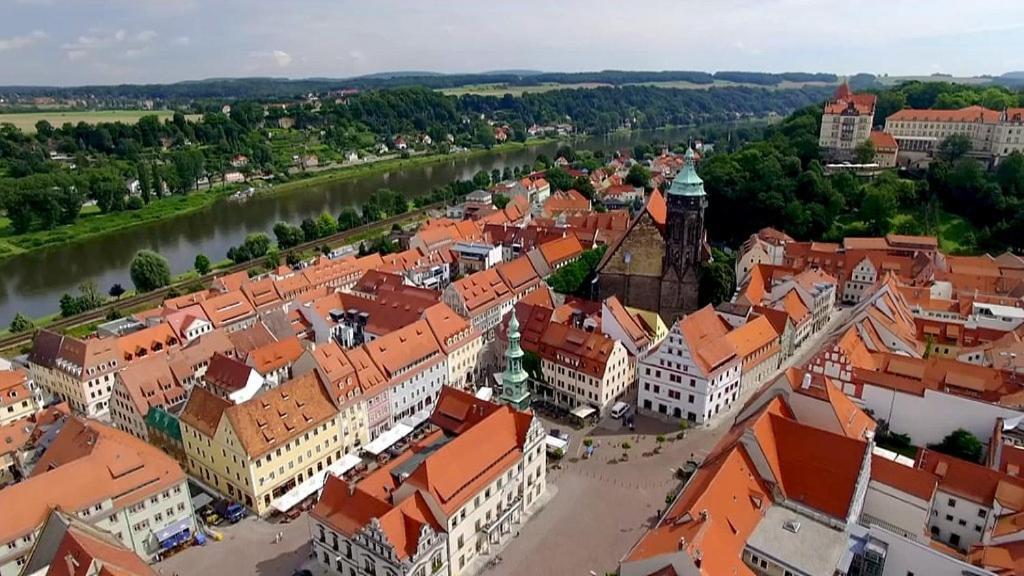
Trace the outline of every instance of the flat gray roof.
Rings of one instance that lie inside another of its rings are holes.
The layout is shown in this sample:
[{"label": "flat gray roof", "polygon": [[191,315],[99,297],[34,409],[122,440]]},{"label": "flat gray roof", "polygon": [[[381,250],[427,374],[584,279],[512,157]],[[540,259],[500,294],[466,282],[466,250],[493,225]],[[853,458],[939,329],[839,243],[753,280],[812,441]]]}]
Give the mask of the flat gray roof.
[{"label": "flat gray roof", "polygon": [[[834,529],[789,509],[776,505],[770,508],[747,541],[747,547],[753,552],[777,561],[808,574],[833,574],[840,562],[849,545],[849,538],[844,532]],[[785,522],[794,521],[799,523],[799,529],[795,533],[784,527]]]}]

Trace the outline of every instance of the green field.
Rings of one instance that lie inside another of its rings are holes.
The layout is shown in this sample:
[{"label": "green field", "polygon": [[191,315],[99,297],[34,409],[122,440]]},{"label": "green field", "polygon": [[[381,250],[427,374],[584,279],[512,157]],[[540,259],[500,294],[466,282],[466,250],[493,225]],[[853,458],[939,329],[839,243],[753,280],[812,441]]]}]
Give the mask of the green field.
[{"label": "green field", "polygon": [[[56,127],[69,123],[75,124],[82,122],[93,124],[104,122],[113,122],[136,123],[142,116],[155,115],[161,119],[170,118],[174,112],[169,110],[146,111],[142,110],[102,110],[98,111],[78,110],[53,110],[51,111],[15,113],[0,113],[0,124],[10,123],[27,133],[34,133],[36,123],[41,120],[46,120]],[[188,119],[195,119],[199,115],[188,115]]]},{"label": "green field", "polygon": [[877,78],[880,83],[886,86],[895,86],[904,82],[912,81],[929,82],[947,82],[956,84],[973,85],[982,85],[991,83],[992,78],[972,77],[934,76],[928,75],[920,76],[878,76]]}]

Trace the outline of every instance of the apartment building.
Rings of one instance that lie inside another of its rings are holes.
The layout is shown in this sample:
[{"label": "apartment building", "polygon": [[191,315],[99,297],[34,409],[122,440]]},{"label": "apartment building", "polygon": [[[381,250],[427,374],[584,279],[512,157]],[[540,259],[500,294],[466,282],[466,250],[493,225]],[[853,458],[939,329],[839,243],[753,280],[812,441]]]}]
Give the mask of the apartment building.
[{"label": "apartment building", "polygon": [[743,359],[726,337],[731,327],[717,315],[712,307],[708,306],[682,318],[671,328],[667,337],[656,350],[638,364],[637,377],[639,383],[638,406],[643,412],[664,418],[685,419],[692,423],[707,424],[720,412],[729,408],[739,397]]},{"label": "apartment building", "polygon": [[445,387],[431,416],[431,423],[440,428],[379,469],[351,486],[336,477],[329,477],[322,496],[311,516],[311,535],[314,555],[327,573],[345,576],[355,573],[400,575],[445,574],[457,576],[474,572],[519,530],[528,515],[537,507],[546,489],[544,431],[539,421],[530,414],[478,399],[470,394]]},{"label": "apartment building", "polygon": [[109,400],[114,381],[114,374],[123,363],[116,344],[116,338],[99,338],[80,340],[42,329],[36,336],[28,360],[30,377],[46,396],[67,403],[75,413],[94,418],[106,418],[109,411]]},{"label": "apartment building", "polygon": [[[577,326],[548,322],[535,344],[524,339],[521,347],[540,356],[543,380],[533,394],[535,398],[544,399],[570,410],[585,407],[592,408],[602,415],[617,401],[622,399],[633,390],[636,379],[635,363],[622,343],[599,332],[588,331]],[[532,318],[523,331],[534,330],[537,322]]]},{"label": "apartment building", "polygon": [[234,404],[201,388],[194,388],[180,415],[181,431],[190,474],[223,495],[241,503],[259,515],[266,515],[274,501],[302,482],[353,451],[357,435],[354,430],[348,437],[342,435],[343,428],[336,399],[318,373],[312,372],[238,404]]},{"label": "apartment building", "polygon": [[0,491],[0,508],[3,520],[0,524],[0,576],[20,575],[53,508],[112,534],[122,545],[148,561],[153,561],[164,544],[179,542],[195,533],[196,528],[185,474],[171,457],[128,434],[95,421],[72,417],[67,421],[26,480]]},{"label": "apartment building", "polygon": [[426,320],[420,320],[364,345],[367,354],[385,379],[391,408],[387,429],[402,419],[412,417],[423,420],[429,414],[442,388],[447,383],[448,373],[446,357]]},{"label": "apartment building", "polygon": [[514,292],[509,288],[496,269],[492,268],[471,275],[456,281],[446,288],[442,294],[442,301],[462,316],[470,320],[471,324],[483,335],[485,344],[493,341],[495,337],[495,329],[512,309],[517,298]]}]

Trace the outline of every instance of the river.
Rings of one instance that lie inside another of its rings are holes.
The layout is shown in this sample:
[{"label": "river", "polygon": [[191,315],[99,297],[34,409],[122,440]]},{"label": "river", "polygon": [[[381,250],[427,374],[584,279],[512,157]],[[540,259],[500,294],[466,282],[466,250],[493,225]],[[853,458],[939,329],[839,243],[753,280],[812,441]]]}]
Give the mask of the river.
[{"label": "river", "polygon": [[[104,293],[116,282],[131,289],[128,267],[135,253],[144,247],[158,252],[167,257],[174,275],[189,270],[197,254],[204,253],[213,261],[223,260],[230,245],[239,244],[248,233],[265,232],[273,238],[272,227],[281,221],[297,224],[304,218],[317,216],[325,211],[335,216],[345,207],[357,207],[375,190],[385,187],[413,196],[425,193],[456,179],[469,179],[479,171],[533,164],[538,154],[553,155],[560,144],[549,142],[511,151],[469,157],[456,155],[444,162],[368,175],[363,177],[312,184],[282,192],[262,195],[240,204],[223,200],[206,209],[170,219],[77,242],[28,253],[0,261],[0,325],[6,326],[18,311],[29,317],[40,317],[56,312],[61,294],[76,291],[79,284],[88,279],[93,279]],[[607,151],[649,142],[681,142],[688,136],[685,129],[624,132],[598,137],[579,137],[572,143],[576,148]]]}]

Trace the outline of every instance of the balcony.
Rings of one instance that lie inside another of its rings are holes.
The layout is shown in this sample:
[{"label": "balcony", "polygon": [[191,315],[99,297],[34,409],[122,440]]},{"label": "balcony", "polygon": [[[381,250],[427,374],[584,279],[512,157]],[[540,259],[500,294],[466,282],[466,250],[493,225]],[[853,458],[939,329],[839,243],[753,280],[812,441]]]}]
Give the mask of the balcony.
[{"label": "balcony", "polygon": [[[511,525],[519,523],[519,515],[522,511],[522,497],[518,496],[507,504],[494,520],[484,526],[483,531],[490,535],[504,524],[504,528],[499,533],[506,533],[511,531]],[[506,522],[515,513],[512,522]]]}]

